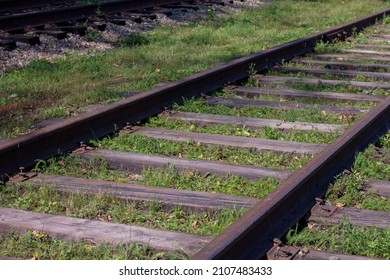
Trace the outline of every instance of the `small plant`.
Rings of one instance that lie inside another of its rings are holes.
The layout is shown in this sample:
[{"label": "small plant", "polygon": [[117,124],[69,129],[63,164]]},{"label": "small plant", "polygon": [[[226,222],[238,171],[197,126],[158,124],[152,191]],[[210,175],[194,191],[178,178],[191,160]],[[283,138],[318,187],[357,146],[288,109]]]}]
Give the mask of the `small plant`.
[{"label": "small plant", "polygon": [[390,16],[385,16],[383,19],[383,23],[385,24],[389,24],[390,22]]},{"label": "small plant", "polygon": [[246,85],[249,86],[258,87],[260,86],[259,82],[255,77],[257,73],[256,69],[255,68],[255,64],[251,63],[249,66],[248,75],[248,80]]},{"label": "small plant", "polygon": [[67,117],[69,114],[69,112],[65,107],[59,106],[60,107],[42,109],[38,110],[44,115],[44,118],[48,119],[52,118],[56,118]]},{"label": "small plant", "polygon": [[102,32],[96,29],[87,29],[87,30],[84,37],[86,41],[91,42],[91,41],[95,41],[99,40],[102,36]]},{"label": "small plant", "polygon": [[207,13],[207,20],[210,22],[215,20],[215,16],[216,16],[215,12],[215,8],[212,6],[208,6]]},{"label": "small plant", "polygon": [[330,43],[329,42],[319,41],[316,45],[314,49],[316,51],[314,52],[319,54],[334,53],[338,53],[340,52],[340,48],[339,45],[335,44],[338,42],[336,41],[334,41]]},{"label": "small plant", "polygon": [[116,43],[116,45],[123,48],[126,47],[132,48],[133,47],[144,45],[148,45],[150,42],[150,40],[145,34],[137,32],[135,32],[131,34],[120,40]]}]

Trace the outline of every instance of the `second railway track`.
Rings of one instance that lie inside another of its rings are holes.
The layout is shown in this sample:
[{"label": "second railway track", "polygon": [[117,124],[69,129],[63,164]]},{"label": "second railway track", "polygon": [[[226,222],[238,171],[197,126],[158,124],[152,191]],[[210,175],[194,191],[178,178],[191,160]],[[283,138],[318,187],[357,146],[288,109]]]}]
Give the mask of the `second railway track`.
[{"label": "second railway track", "polygon": [[[384,12],[258,53],[176,82],[169,83],[91,112],[44,128],[28,135],[0,143],[0,172],[7,188],[27,185],[35,189],[48,184],[61,193],[107,194],[121,200],[156,203],[163,209],[181,209],[170,213],[186,224],[190,219],[193,230],[169,231],[159,228],[159,217],[149,223],[155,228],[143,227],[139,220],[136,225],[119,223],[122,218],[100,208],[93,222],[65,207],[61,211],[62,215],[48,214],[36,207],[33,212],[4,207],[0,209],[0,229],[5,233],[11,230],[26,231],[30,230],[43,231],[50,236],[73,240],[91,240],[95,242],[140,243],[162,251],[183,251],[192,259],[214,259],[305,258],[328,258],[329,254],[314,251],[310,254],[294,247],[283,246],[274,238],[281,238],[312,209],[309,219],[312,223],[348,218],[357,224],[389,228],[389,212],[357,210],[352,208],[338,208],[315,198],[322,198],[337,175],[352,165],[356,154],[389,132],[390,100],[387,93],[389,88],[387,71],[373,71],[386,68],[385,52],[363,52],[360,45],[353,46],[340,44],[336,54],[312,54],[304,58],[298,57],[312,52],[319,40],[329,41],[350,35],[354,31],[363,29],[384,16],[388,11]],[[65,152],[75,148],[78,143],[91,141],[93,147],[84,144],[72,153],[78,169],[87,177],[92,177],[87,167],[90,161],[107,164],[108,168],[119,170],[130,183],[64,176],[67,170],[66,163],[72,161],[72,157],[63,157],[58,161],[51,160],[53,168],[43,160],[53,157],[60,150]],[[156,167],[161,177],[183,172],[189,176],[189,182],[200,177],[221,176],[200,191],[174,183],[179,190],[166,187],[152,187],[141,184]],[[228,208],[249,209],[219,235],[193,234],[208,223],[215,223],[214,216]],[[250,183],[239,182],[236,188],[225,193],[218,187],[227,175],[232,180],[254,181],[268,190],[263,194]],[[384,168],[383,181],[368,180],[372,188],[388,199],[388,168]],[[41,160],[38,169],[58,170],[56,174],[30,172],[37,159]],[[320,139],[305,143],[305,133],[311,133]],[[113,133],[119,135],[119,139],[94,140]],[[329,253],[334,258],[360,258],[356,256]],[[380,154],[386,158],[389,147],[379,147]],[[174,103],[182,103],[184,98],[200,97],[186,102],[171,109]],[[159,117],[145,124],[146,119],[161,113]],[[185,211],[199,213],[189,218]],[[327,62],[327,55],[335,57],[335,61]],[[281,119],[269,118],[270,114],[279,115]],[[361,223],[366,217],[374,223]],[[310,122],[305,114],[318,121]],[[20,166],[26,167],[16,174]],[[372,50],[376,45],[365,46]],[[224,87],[221,92],[210,94]],[[347,58],[349,63],[339,62]]]}]

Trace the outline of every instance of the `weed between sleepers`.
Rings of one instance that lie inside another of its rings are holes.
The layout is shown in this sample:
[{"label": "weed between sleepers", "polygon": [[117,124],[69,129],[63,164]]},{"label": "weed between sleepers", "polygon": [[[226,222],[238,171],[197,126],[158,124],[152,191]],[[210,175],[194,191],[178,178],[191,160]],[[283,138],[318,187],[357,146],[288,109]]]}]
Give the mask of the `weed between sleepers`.
[{"label": "weed between sleepers", "polygon": [[390,258],[390,229],[385,229],[374,227],[360,227],[354,226],[348,223],[346,219],[344,222],[336,226],[324,226],[311,228],[307,227],[300,231],[299,232],[295,229],[290,230],[285,239],[288,245],[311,248],[324,251],[364,256],[376,258],[382,258],[386,259]]},{"label": "weed between sleepers", "polygon": [[259,129],[252,129],[244,126],[234,125],[212,124],[214,125],[199,125],[195,123],[179,120],[171,120],[159,117],[154,117],[149,119],[149,121],[145,126],[156,128],[161,128],[181,131],[205,133],[248,137],[269,139],[283,141],[293,141],[309,143],[330,143],[336,139],[342,132],[322,133],[315,129],[308,131],[302,131],[294,129],[283,131],[279,129],[270,127],[266,127]]},{"label": "weed between sleepers", "polygon": [[155,169],[149,168],[144,170],[139,174],[132,174],[111,170],[106,160],[99,158],[92,158],[92,160],[87,161],[79,158],[63,155],[58,158],[51,158],[48,162],[42,161],[38,162],[35,171],[58,175],[80,177],[88,179],[94,179],[111,181],[125,183],[145,184],[146,186],[163,187],[186,190],[223,193],[231,195],[243,196],[263,198],[277,187],[279,183],[275,178],[263,178],[253,181],[232,175],[222,178],[222,177],[211,173],[202,175],[197,172],[191,171],[179,172],[174,166],[169,165],[164,168],[159,168]]},{"label": "weed between sleepers", "polygon": [[124,245],[116,245],[105,243],[101,244],[97,244],[86,241],[77,241],[69,242],[64,240],[54,239],[43,232],[37,231],[29,231],[23,234],[13,232],[0,236],[0,255],[23,259],[42,260],[158,260],[162,259],[177,260],[188,259],[188,256],[179,252],[159,252],[146,246],[132,243]]},{"label": "weed between sleepers", "polygon": [[224,162],[236,164],[243,164],[267,167],[268,168],[295,169],[299,169],[313,157],[306,155],[299,155],[295,153],[284,153],[280,154],[269,151],[263,151],[261,152],[254,148],[239,148],[227,146],[209,145],[203,145],[196,141],[178,142],[150,138],[142,135],[129,135],[125,133],[120,133],[116,138],[105,138],[101,140],[92,142],[96,147],[106,149],[128,152],[133,152],[160,155],[173,156],[181,158],[188,158]]},{"label": "weed between sleepers", "polygon": [[172,109],[179,111],[209,114],[218,114],[223,115],[255,118],[276,119],[294,122],[294,121],[318,123],[339,124],[349,125],[355,122],[354,118],[343,117],[339,115],[325,113],[313,108],[310,109],[300,110],[276,109],[270,108],[238,107],[231,108],[223,105],[212,106],[208,105],[206,100],[202,99],[190,99],[188,100],[184,100],[182,105],[174,105]]},{"label": "weed between sleepers", "polygon": [[189,233],[205,235],[217,235],[229,225],[239,218],[246,211],[243,209],[226,209],[200,212],[186,211],[182,208],[178,206],[168,210],[163,209],[163,204],[156,202],[136,202],[128,200],[123,200],[104,194],[97,195],[73,193],[61,193],[56,191],[52,186],[44,185],[38,188],[30,185],[28,184],[7,186],[7,188],[2,187],[0,201],[0,206],[3,207],[56,215],[63,215],[71,217],[86,219],[98,220],[106,222],[136,225],[153,228]]}]

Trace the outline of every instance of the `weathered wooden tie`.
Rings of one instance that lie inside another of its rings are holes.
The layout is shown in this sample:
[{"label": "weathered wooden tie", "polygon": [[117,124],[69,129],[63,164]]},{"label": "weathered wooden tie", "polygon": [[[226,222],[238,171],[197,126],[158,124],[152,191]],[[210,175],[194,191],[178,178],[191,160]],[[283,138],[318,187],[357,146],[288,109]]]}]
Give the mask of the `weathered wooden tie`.
[{"label": "weathered wooden tie", "polygon": [[328,75],[334,75],[347,78],[355,78],[359,76],[365,77],[369,77],[377,80],[388,81],[390,80],[390,73],[374,72],[358,71],[350,70],[328,69],[309,68],[293,67],[279,67],[278,70],[285,72],[298,73],[302,73],[309,74],[315,76],[322,77]]},{"label": "weathered wooden tie", "polygon": [[171,251],[183,251],[191,255],[208,243],[213,238],[206,236],[195,235],[156,229],[143,228],[143,227],[90,220],[25,211],[6,208],[0,208],[0,232],[5,233],[13,231],[17,231],[24,233],[29,230],[36,230],[44,232],[53,238],[68,240],[89,240],[98,243],[125,244],[136,243],[152,247],[158,250]]},{"label": "weathered wooden tie", "polygon": [[320,251],[307,248],[302,248],[283,244],[280,240],[274,238],[274,246],[267,252],[266,257],[269,260],[375,260],[369,257],[352,255]]},{"label": "weathered wooden tie", "polygon": [[385,64],[363,63],[353,63],[332,61],[310,60],[301,60],[297,61],[299,64],[308,65],[321,66],[328,69],[350,69],[370,71],[379,71],[388,70],[390,69],[390,65],[389,64]]},{"label": "weathered wooden tie", "polygon": [[373,55],[386,56],[390,56],[390,52],[386,52],[373,50],[359,49],[343,49],[342,52],[349,53],[358,54]]},{"label": "weathered wooden tie", "polygon": [[227,136],[215,134],[188,132],[143,127],[138,129],[137,129],[135,133],[156,139],[160,139],[184,142],[193,141],[205,144],[228,146],[243,148],[255,148],[260,151],[269,151],[287,153],[314,154],[321,151],[326,145],[288,141],[283,141],[235,136]]},{"label": "weathered wooden tie", "polygon": [[377,192],[379,195],[390,198],[390,181],[380,180],[369,179],[368,181],[367,179],[366,186],[367,190]]},{"label": "weathered wooden tie", "polygon": [[279,180],[284,180],[293,173],[291,170],[282,170],[259,167],[255,166],[223,163],[201,160],[187,159],[165,156],[148,155],[136,153],[122,152],[97,149],[98,150],[80,151],[75,152],[76,155],[89,160],[99,158],[106,160],[111,168],[135,173],[139,173],[148,168],[163,168],[172,165],[179,171],[185,171],[190,170],[199,172],[201,174],[216,174],[221,176],[236,175],[251,180],[255,180],[267,177],[273,177]]},{"label": "weathered wooden tie", "polygon": [[365,89],[377,89],[390,90],[390,83],[372,82],[345,81],[341,80],[332,80],[324,79],[306,78],[288,77],[270,76],[256,75],[256,80],[262,84],[273,85],[279,85],[300,84],[319,85],[332,86],[336,86],[338,85],[355,87]]},{"label": "weathered wooden tie", "polygon": [[390,58],[388,57],[374,56],[366,56],[360,55],[358,56],[350,54],[316,54],[318,55],[313,55],[309,56],[309,57],[317,59],[326,60],[330,60],[332,59],[340,61],[356,61],[360,62],[365,61],[374,61],[382,63],[386,63],[386,64],[390,62]]},{"label": "weathered wooden tie", "polygon": [[328,132],[341,131],[345,130],[345,126],[341,125],[323,124],[318,123],[296,122],[288,122],[280,120],[269,119],[251,118],[231,116],[218,115],[208,114],[202,114],[187,112],[172,111],[168,111],[160,116],[171,119],[180,120],[196,123],[200,125],[221,124],[225,124],[229,125],[233,124],[253,129],[257,129],[265,127],[270,127],[278,129],[285,130],[293,129],[306,131],[317,130],[321,132]]},{"label": "weathered wooden tie", "polygon": [[38,174],[38,175],[24,182],[25,183],[38,187],[43,185],[54,186],[56,190],[64,192],[100,194],[108,194],[123,199],[137,201],[156,201],[171,207],[178,206],[194,209],[218,209],[231,207],[240,208],[249,208],[261,200],[249,197],[242,197],[230,195],[202,192],[159,187],[152,187],[135,184],[130,184],[106,181],[85,179],[79,178],[52,175]]},{"label": "weathered wooden tie", "polygon": [[292,102],[276,102],[270,101],[252,100],[248,100],[236,98],[229,98],[211,97],[207,99],[208,104],[216,106],[219,105],[223,105],[229,107],[245,107],[268,108],[279,109],[302,110],[310,110],[314,109],[330,114],[335,114],[354,115],[368,112],[368,109],[353,108],[347,107],[329,106],[325,105],[313,104],[307,104]]},{"label": "weathered wooden tie", "polygon": [[356,43],[352,44],[351,43],[351,47],[359,49],[377,49],[388,50],[390,49],[390,45],[378,44],[365,44]]},{"label": "weathered wooden tie", "polygon": [[382,228],[390,228],[390,212],[375,211],[362,209],[350,208],[338,208],[332,205],[327,205],[322,203],[318,203],[311,209],[311,214],[308,220],[315,223],[332,224],[338,224],[343,222],[347,220],[350,224],[358,226],[374,226]]},{"label": "weathered wooden tie", "polygon": [[250,87],[232,87],[234,86],[228,88],[228,90],[234,92],[235,94],[249,97],[253,97],[269,95],[273,95],[291,99],[308,98],[319,98],[332,100],[336,100],[342,102],[368,101],[371,102],[379,102],[383,101],[387,97],[383,96],[368,95],[349,93],[328,92],[316,91],[301,90],[289,89],[276,89],[272,88]]}]

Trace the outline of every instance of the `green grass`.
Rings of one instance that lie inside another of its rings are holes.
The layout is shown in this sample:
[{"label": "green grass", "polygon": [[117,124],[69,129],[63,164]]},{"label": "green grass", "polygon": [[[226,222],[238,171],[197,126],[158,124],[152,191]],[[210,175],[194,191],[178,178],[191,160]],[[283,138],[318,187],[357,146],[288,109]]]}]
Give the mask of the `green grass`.
[{"label": "green grass", "polygon": [[266,108],[242,107],[236,107],[232,108],[222,105],[212,106],[208,105],[206,99],[191,99],[189,100],[184,100],[182,105],[173,105],[173,110],[206,114],[216,114],[232,116],[256,118],[275,119],[293,122],[295,121],[304,122],[336,124],[351,125],[360,117],[358,116],[342,117],[337,114],[327,114],[313,108],[302,110],[276,109]]},{"label": "green grass", "polygon": [[306,247],[324,251],[364,256],[376,258],[382,258],[386,259],[390,258],[390,229],[384,229],[373,227],[358,227],[351,225],[346,221],[336,226],[329,226],[315,227],[311,229],[307,228],[297,234],[297,230],[290,230],[286,237],[286,244],[302,247],[306,246]]},{"label": "green grass", "polygon": [[[127,43],[119,43],[119,47],[114,50],[93,55],[81,56],[68,53],[54,63],[41,60],[33,62],[25,69],[11,72],[0,77],[0,138],[14,137],[28,132],[32,124],[48,117],[37,112],[38,108],[45,110],[59,106],[75,111],[88,104],[111,102],[117,98],[115,94],[127,90],[146,90],[163,81],[176,80],[196,72],[207,69],[217,62],[228,61],[238,56],[245,55],[333,26],[355,19],[386,7],[387,2],[379,0],[368,1],[359,0],[339,2],[335,0],[327,1],[300,1],[280,0],[263,6],[253,11],[243,11],[234,16],[212,17],[205,21],[191,24],[187,26],[166,26],[136,38],[126,39]],[[18,98],[8,98],[16,94]]]},{"label": "green grass", "polygon": [[291,141],[311,143],[330,143],[336,139],[341,134],[340,132],[322,133],[317,130],[303,131],[292,129],[288,131],[283,131],[276,128],[266,127],[259,129],[251,129],[244,126],[234,125],[228,125],[218,124],[205,126],[180,120],[171,120],[161,117],[150,118],[146,126],[151,127],[161,128],[182,131],[203,133],[218,134],[233,136],[238,136],[269,139],[283,141]]},{"label": "green grass", "polygon": [[32,211],[57,215],[65,215],[71,217],[86,219],[98,220],[106,222],[126,224],[189,233],[205,235],[216,235],[232,223],[245,212],[241,209],[227,209],[198,212],[187,211],[180,207],[175,207],[171,209],[165,209],[161,203],[155,202],[135,202],[128,200],[122,200],[106,194],[92,195],[88,194],[66,193],[59,193],[53,187],[46,185],[39,187],[35,187],[28,184],[14,185],[5,187],[1,187],[0,204],[1,207]]},{"label": "green grass", "polygon": [[24,234],[14,233],[10,233],[0,236],[0,255],[23,259],[46,260],[156,260],[165,259],[176,260],[189,259],[186,255],[181,253],[159,252],[145,246],[137,244],[119,245],[114,245],[106,243],[101,244],[97,244],[85,241],[69,242],[62,240],[52,238],[43,232],[37,231],[29,231]]},{"label": "green grass", "polygon": [[286,153],[280,154],[269,151],[259,151],[254,148],[239,148],[227,146],[207,145],[203,145],[195,141],[179,142],[156,139],[134,134],[120,133],[118,137],[112,138],[108,137],[98,141],[93,141],[94,145],[100,148],[120,151],[141,153],[179,157],[180,158],[187,158],[231,163],[236,164],[243,164],[267,167],[270,168],[277,168],[298,169],[302,167],[311,157],[307,155],[298,155],[294,153]]},{"label": "green grass", "polygon": [[263,198],[277,187],[279,183],[276,179],[270,178],[264,178],[253,181],[247,180],[238,176],[230,175],[224,178],[220,176],[212,174],[201,175],[197,172],[187,171],[179,173],[174,166],[170,165],[164,168],[154,169],[145,169],[139,174],[132,174],[111,170],[105,160],[96,157],[89,161],[83,160],[77,157],[61,156],[57,159],[53,158],[46,162],[42,161],[38,162],[34,171],[65,176],[70,176],[125,183],[129,183],[144,184],[148,186],[173,188],[178,189],[229,194],[229,195],[244,196]]},{"label": "green grass", "polygon": [[[350,172],[340,174],[337,178],[334,184],[332,184],[327,193],[327,198],[336,203],[342,203],[347,207],[351,207],[381,211],[390,211],[390,200],[377,194],[376,192],[367,192],[365,189],[365,180],[370,179],[390,180],[390,169],[389,160],[390,150],[384,150],[385,154],[380,154],[375,150],[373,145],[370,145],[365,151],[358,154],[355,159],[355,162]],[[380,139],[386,139],[386,135]]]},{"label": "green grass", "polygon": [[263,198],[277,188],[278,184],[277,180],[270,178],[257,179],[256,181],[250,181],[234,175],[230,175],[226,178],[211,174],[200,175],[199,173],[190,171],[183,172],[179,174],[174,166],[170,165],[165,168],[153,169],[148,169],[142,172],[142,181],[145,185],[167,187],[172,188],[198,191],[222,193],[231,195],[246,196],[250,197]]}]

